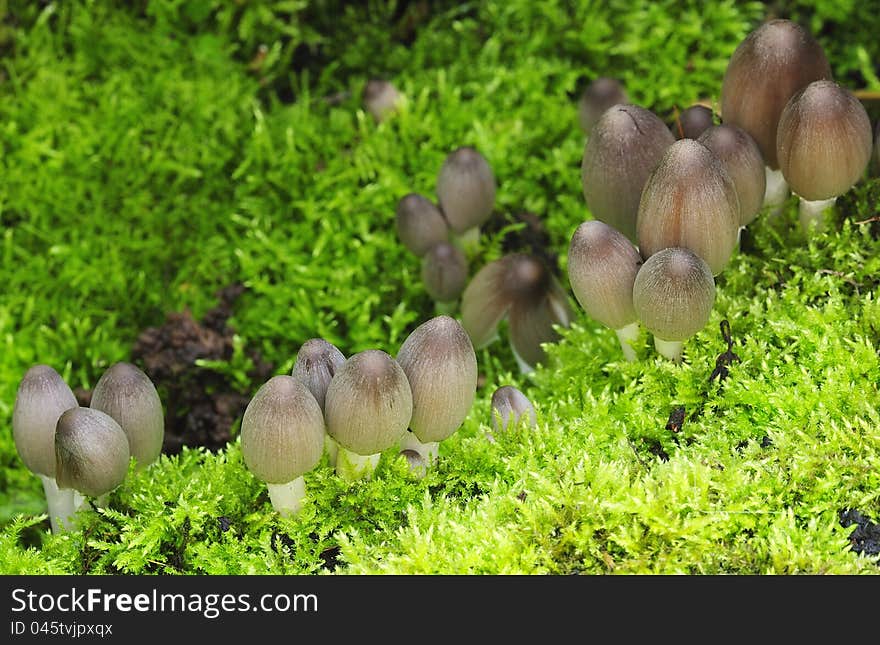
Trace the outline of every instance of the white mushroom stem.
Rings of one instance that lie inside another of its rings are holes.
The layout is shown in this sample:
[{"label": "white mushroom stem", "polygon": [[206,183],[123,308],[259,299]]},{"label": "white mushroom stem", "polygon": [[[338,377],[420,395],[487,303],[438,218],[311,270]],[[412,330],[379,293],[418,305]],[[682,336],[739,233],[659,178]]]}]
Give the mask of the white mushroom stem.
[{"label": "white mushroom stem", "polygon": [[331,467],[335,467],[338,453],[338,444],[329,434],[325,434],[324,441],[324,449],[328,456]]},{"label": "white mushroom stem", "polygon": [[407,431],[401,439],[400,444],[401,451],[406,450],[412,450],[418,453],[428,465],[433,465],[437,460],[439,452],[439,442],[421,442],[418,438],[412,431]]},{"label": "white mushroom stem", "polygon": [[765,165],[766,185],[763,206],[769,209],[770,216],[779,214],[783,205],[790,193],[789,186],[780,169],[772,169]]},{"label": "white mushroom stem", "polygon": [[343,446],[339,444],[335,467],[337,475],[346,481],[351,482],[360,479],[369,478],[377,466],[382,453],[378,453],[369,455],[360,455],[349,450]]},{"label": "white mushroom stem", "polygon": [[674,341],[664,340],[654,335],[654,342],[657,352],[666,358],[674,362],[681,362],[683,355],[683,341]]},{"label": "white mushroom stem", "polygon": [[801,227],[804,233],[817,232],[822,230],[825,226],[824,215],[836,203],[836,197],[824,200],[818,200],[812,201],[799,197],[799,219]]},{"label": "white mushroom stem", "polygon": [[48,512],[52,533],[58,533],[76,529],[75,514],[84,501],[83,497],[77,492],[71,489],[60,489],[57,485],[56,478],[40,475],[48,507]]},{"label": "white mushroom stem", "polygon": [[290,517],[295,515],[301,510],[306,491],[304,477],[300,476],[289,482],[281,484],[275,484],[267,483],[267,488],[273,508],[281,515],[285,517]]},{"label": "white mushroom stem", "polygon": [[479,245],[480,227],[476,226],[462,232],[461,234],[455,235],[455,239],[462,250],[469,256],[473,255],[478,249]]},{"label": "white mushroom stem", "polygon": [[640,332],[640,327],[637,321],[615,330],[618,339],[625,358],[630,362],[634,361],[638,358],[632,344],[638,340]]}]

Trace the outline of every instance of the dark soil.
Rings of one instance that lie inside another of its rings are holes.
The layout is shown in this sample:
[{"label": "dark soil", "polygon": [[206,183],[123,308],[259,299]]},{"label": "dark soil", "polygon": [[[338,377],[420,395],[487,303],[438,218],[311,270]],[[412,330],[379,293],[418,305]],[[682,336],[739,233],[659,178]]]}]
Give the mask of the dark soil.
[{"label": "dark soil", "polygon": [[871,521],[858,511],[851,509],[845,509],[839,513],[840,523],[843,527],[848,527],[856,524],[857,526],[850,535],[850,542],[852,550],[866,556],[875,556],[880,554],[880,525]]}]

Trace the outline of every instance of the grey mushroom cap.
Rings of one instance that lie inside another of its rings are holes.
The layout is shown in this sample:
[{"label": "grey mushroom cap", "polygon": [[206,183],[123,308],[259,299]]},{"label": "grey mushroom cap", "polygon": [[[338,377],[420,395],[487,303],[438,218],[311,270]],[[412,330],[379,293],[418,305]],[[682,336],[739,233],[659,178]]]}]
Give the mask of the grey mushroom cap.
[{"label": "grey mushroom cap", "polygon": [[408,250],[420,258],[434,245],[440,242],[449,241],[449,226],[441,210],[430,200],[426,197],[417,193],[409,193],[400,199],[396,209],[395,224],[397,233],[400,240]]},{"label": "grey mushroom cap", "polygon": [[777,135],[777,152],[781,170],[792,191],[806,200],[823,200],[841,195],[860,179],[870,162],[872,148],[870,120],[861,102],[848,90],[831,81],[823,80],[811,83],[792,97],[782,112]]},{"label": "grey mushroom cap", "polygon": [[457,300],[461,295],[467,283],[468,273],[468,261],[463,251],[458,247],[448,242],[439,242],[431,247],[422,259],[421,276],[425,288],[429,295],[437,302],[451,302]]},{"label": "grey mushroom cap", "polygon": [[71,389],[57,371],[48,365],[39,364],[28,369],[19,384],[13,409],[12,422],[13,436],[17,452],[28,469],[36,474],[52,478],[56,476],[56,464],[54,442],[57,422],[62,413],[71,408],[78,407],[78,403]]},{"label": "grey mushroom cap", "polygon": [[585,146],[581,165],[582,187],[585,200],[594,218],[604,222],[617,229],[632,241],[636,240],[636,225],[639,203],[644,185],[665,151],[676,139],[664,122],[651,111],[636,105],[625,104],[614,106],[604,112],[591,131]]},{"label": "grey mushroom cap", "polygon": [[111,416],[122,428],[128,438],[131,455],[136,459],[138,467],[143,467],[156,461],[161,452],[164,439],[164,414],[161,400],[153,382],[139,367],[127,362],[117,362],[104,372],[93,389],[90,406]]},{"label": "grey mushroom cap", "polygon": [[571,287],[576,299],[587,314],[607,327],[616,330],[637,321],[632,296],[632,290],[635,277],[642,263],[642,258],[632,242],[614,228],[598,220],[589,220],[580,224],[572,235],[568,251],[567,270]]},{"label": "grey mushroom cap", "polygon": [[620,80],[608,77],[600,77],[595,79],[586,86],[579,101],[579,120],[580,126],[584,132],[589,133],[604,111],[616,104],[624,104],[629,102],[628,96]]},{"label": "grey mushroom cap", "polygon": [[325,405],[325,417],[327,432],[339,444],[350,451],[362,456],[377,454],[397,443],[406,431],[413,413],[413,398],[409,382],[401,366],[390,355],[380,350],[372,349],[360,352],[350,357],[337,372],[328,388]]},{"label": "grey mushroom cap", "polygon": [[636,277],[633,292],[634,303],[639,319],[646,329],[660,339],[668,341],[684,341],[704,328],[710,317],[715,297],[715,285],[712,273],[706,262],[690,250],[683,248],[666,248],[650,256],[643,264]]},{"label": "grey mushroom cap", "polygon": [[672,127],[673,133],[678,139],[683,138],[698,139],[700,135],[708,129],[715,125],[715,116],[713,111],[708,107],[701,104],[696,104],[687,108],[681,112]]},{"label": "grey mushroom cap", "polygon": [[453,434],[462,424],[471,408],[476,394],[478,371],[474,349],[468,334],[458,321],[446,315],[439,315],[423,323],[411,332],[401,346],[396,358],[406,375],[411,388],[413,409],[409,427],[421,442],[439,442]]},{"label": "grey mushroom cap", "polygon": [[302,344],[297,354],[291,375],[301,381],[309,390],[323,412],[326,394],[330,382],[338,369],[346,360],[344,354],[333,344],[322,338],[312,338]]},{"label": "grey mushroom cap", "polygon": [[669,247],[687,247],[705,260],[714,275],[718,275],[727,263],[736,245],[740,219],[740,205],[733,180],[718,157],[704,145],[692,139],[680,139],[669,147],[646,183],[639,206],[637,225],[637,236],[640,253],[646,259],[660,250]]},{"label": "grey mushroom cap", "polygon": [[362,99],[366,109],[377,122],[381,122],[396,110],[399,106],[402,96],[396,87],[389,81],[382,79],[371,79],[365,85],[362,94]]},{"label": "grey mushroom cap", "polygon": [[97,497],[110,492],[123,482],[127,474],[130,458],[129,442],[121,426],[109,415],[99,410],[85,407],[75,407],[64,412],[58,419],[55,436],[55,451],[57,466],[56,480],[59,488],[74,489],[85,495]]},{"label": "grey mushroom cap", "polygon": [[505,385],[496,389],[491,398],[491,406],[492,416],[491,423],[494,431],[504,431],[512,424],[517,425],[522,417],[526,416],[530,427],[535,427],[537,423],[537,417],[535,409],[530,400],[516,387],[509,385]]},{"label": "grey mushroom cap", "polygon": [[737,47],[729,61],[721,87],[721,114],[723,122],[739,126],[755,139],[767,166],[773,169],[779,169],[776,146],[777,128],[781,113],[791,96],[813,81],[832,78],[831,68],[822,47],[806,29],[791,20],[775,19],[764,23],[749,34]]},{"label": "grey mushroom cap", "polygon": [[455,150],[446,157],[439,172],[436,190],[441,210],[452,230],[457,234],[461,234],[468,230],[481,225],[491,216],[495,204],[496,182],[493,172],[486,158],[474,148],[465,146]]},{"label": "grey mushroom cap", "polygon": [[248,404],[242,418],[240,436],[242,456],[249,471],[262,481],[269,484],[284,484],[292,481],[312,470],[320,460],[323,453],[325,428],[321,408],[305,384],[296,377],[285,375],[277,375],[272,377],[259,388]]},{"label": "grey mushroom cap", "polygon": [[766,189],[766,176],[764,160],[755,140],[743,129],[731,124],[721,124],[707,129],[697,140],[715,153],[728,172],[734,184],[740,204],[740,226],[746,226],[753,221],[762,208]]}]

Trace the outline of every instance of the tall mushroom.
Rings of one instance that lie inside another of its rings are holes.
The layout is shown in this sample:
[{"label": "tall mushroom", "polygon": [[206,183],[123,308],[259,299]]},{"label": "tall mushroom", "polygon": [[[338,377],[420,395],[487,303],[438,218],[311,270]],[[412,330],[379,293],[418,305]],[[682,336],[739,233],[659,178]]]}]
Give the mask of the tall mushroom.
[{"label": "tall mushroom", "polygon": [[13,408],[12,421],[13,437],[17,452],[27,468],[39,477],[42,483],[47,502],[49,518],[53,534],[72,527],[71,519],[78,503],[72,490],[59,490],[56,478],[57,471],[54,442],[57,422],[62,413],[79,405],[73,392],[58,372],[48,365],[38,364],[28,369],[19,384]]},{"label": "tall mushroom", "polygon": [[491,215],[495,204],[496,188],[496,179],[486,158],[473,147],[465,146],[458,148],[447,155],[438,174],[436,190],[441,210],[455,235],[466,250],[473,249],[477,243],[481,226]]},{"label": "tall mushroom", "polygon": [[639,337],[639,323],[633,304],[632,290],[635,277],[642,263],[642,259],[634,245],[619,231],[599,220],[589,220],[580,224],[573,234],[569,245],[567,267],[570,285],[577,301],[588,315],[616,332],[619,343],[626,359],[632,361],[638,358],[632,345]]},{"label": "tall mushroom", "polygon": [[[298,352],[290,375],[300,380],[309,390],[314,397],[320,408],[323,416],[325,405],[326,392],[333,377],[338,369],[346,360],[344,355],[336,346],[322,338],[312,338],[303,343]],[[335,466],[338,446],[329,434],[325,432],[324,442],[330,465]]]},{"label": "tall mushroom", "polygon": [[273,508],[283,516],[294,516],[301,510],[306,491],[304,475],[315,467],[320,460],[324,446],[324,421],[319,404],[302,380],[289,375],[275,375],[258,389],[246,408],[242,418],[240,436],[242,456],[249,471],[266,484]]},{"label": "tall mushroom", "polygon": [[614,106],[604,112],[592,129],[584,149],[581,168],[583,194],[593,218],[604,222],[617,229],[632,241],[636,241],[636,222],[640,198],[646,181],[668,147],[674,142],[675,138],[663,121],[651,111],[636,105],[624,104]]},{"label": "tall mushroom", "polygon": [[604,112],[613,105],[629,103],[629,98],[623,85],[619,80],[609,77],[598,77],[589,83],[583,91],[579,101],[579,123],[582,130],[588,134]]},{"label": "tall mushroom", "polygon": [[782,172],[793,192],[799,196],[799,219],[804,232],[823,228],[823,215],[835,202],[837,197],[845,192],[861,178],[869,163],[872,152],[872,137],[870,120],[860,101],[848,90],[829,80],[822,80],[811,83],[791,97],[781,114],[777,135],[777,154]]}]

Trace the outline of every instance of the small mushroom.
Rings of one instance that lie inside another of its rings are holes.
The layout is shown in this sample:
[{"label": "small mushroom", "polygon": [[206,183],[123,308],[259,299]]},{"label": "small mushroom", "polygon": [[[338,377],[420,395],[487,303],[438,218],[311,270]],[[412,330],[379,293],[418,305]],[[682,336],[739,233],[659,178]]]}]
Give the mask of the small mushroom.
[{"label": "small mushroom", "polygon": [[678,116],[672,128],[672,132],[677,139],[687,138],[696,139],[705,131],[715,125],[715,118],[712,109],[702,104],[694,104],[681,112]]},{"label": "small mushroom", "polygon": [[537,417],[535,409],[530,400],[517,388],[511,385],[505,385],[496,389],[491,398],[491,406],[492,416],[491,423],[493,432],[506,431],[512,424],[515,428],[525,416],[530,427],[534,428],[537,424]]},{"label": "small mushroom", "polygon": [[783,175],[794,193],[799,196],[799,219],[804,232],[823,228],[824,213],[833,206],[837,197],[850,189],[862,176],[869,164],[872,152],[872,136],[870,120],[861,102],[848,90],[829,80],[814,81],[792,96],[782,112],[777,133],[777,155]]},{"label": "small mushroom", "polygon": [[439,315],[423,323],[411,332],[401,346],[396,359],[406,375],[411,389],[413,409],[408,431],[402,438],[401,449],[414,449],[421,454],[429,465],[436,460],[440,442],[450,436],[461,426],[471,407],[476,393],[478,370],[474,348],[467,333],[458,321],[446,315]]},{"label": "small mushroom", "polygon": [[763,204],[766,187],[765,164],[759,148],[753,138],[744,130],[735,125],[721,124],[707,129],[697,140],[714,153],[725,167],[733,182],[740,204],[740,228],[747,226],[755,219]]},{"label": "small mushroom", "polygon": [[640,253],[646,259],[659,250],[669,247],[684,247],[690,249],[706,261],[714,275],[718,275],[727,263],[736,245],[740,222],[740,204],[733,181],[719,158],[703,144],[691,139],[682,139],[669,146],[645,185],[638,210],[637,236]]},{"label": "small mushroom", "polygon": [[111,416],[122,428],[128,438],[131,455],[136,459],[136,468],[141,469],[156,461],[161,452],[164,438],[164,414],[161,400],[153,382],[139,367],[127,362],[117,362],[104,372],[94,387],[89,407],[103,412]]},{"label": "small mushroom", "polygon": [[581,168],[583,194],[593,218],[604,222],[617,229],[632,241],[636,241],[636,222],[642,190],[650,174],[675,138],[661,119],[651,111],[636,105],[624,104],[614,106],[604,112],[592,129],[584,149]]},{"label": "small mushroom", "polygon": [[637,274],[633,287],[634,305],[640,321],[654,336],[655,347],[660,354],[676,363],[682,361],[683,342],[700,331],[708,322],[715,299],[715,284],[712,271],[704,260],[689,249],[672,247],[664,249],[650,256],[644,263]]},{"label": "small mushroom", "polygon": [[465,146],[457,148],[446,157],[438,174],[436,190],[441,210],[453,232],[467,251],[476,247],[479,236],[480,227],[491,215],[495,204],[496,182],[493,172],[486,158],[474,148]]},{"label": "small mushroom", "polygon": [[399,456],[406,460],[410,474],[416,479],[422,479],[426,476],[428,468],[428,463],[422,454],[416,450],[408,449],[404,449],[399,452]]},{"label": "small mushroom", "polygon": [[608,77],[600,77],[595,79],[586,86],[579,101],[579,120],[580,126],[585,133],[589,133],[604,111],[616,104],[624,104],[629,102],[625,88],[619,80]]},{"label": "small mushroom", "polygon": [[28,369],[20,382],[13,407],[12,422],[13,437],[17,452],[27,468],[41,479],[46,497],[52,533],[69,529],[73,526],[70,520],[78,503],[71,490],[59,490],[56,479],[55,434],[58,420],[62,413],[69,409],[79,407],[74,393],[57,371],[48,365],[39,364]]},{"label": "small mushroom", "polygon": [[626,359],[633,362],[637,357],[632,345],[639,337],[639,323],[633,304],[632,290],[635,277],[642,263],[642,259],[637,249],[624,235],[612,227],[598,220],[589,220],[580,224],[573,234],[569,247],[567,267],[570,285],[577,301],[589,316],[616,332],[619,343]]},{"label": "small mushroom", "polygon": [[399,109],[403,99],[402,95],[392,83],[383,79],[371,79],[365,85],[362,94],[362,99],[365,107],[377,123],[385,120]]},{"label": "small mushroom", "polygon": [[424,196],[417,193],[409,193],[400,199],[397,205],[395,220],[396,229],[399,239],[408,250],[419,257],[423,257],[432,246],[440,242],[446,242],[449,238],[449,226],[441,211],[434,203]]},{"label": "small mushroom", "polygon": [[324,420],[318,402],[300,378],[286,375],[277,375],[272,377],[259,388],[248,404],[242,418],[240,436],[242,456],[249,471],[266,484],[273,508],[283,516],[294,516],[301,510],[306,493],[304,475],[319,463],[324,447]]},{"label": "small mushroom", "polygon": [[438,242],[429,249],[422,259],[421,274],[424,287],[435,303],[438,313],[451,313],[456,307],[458,301],[467,283],[468,273],[468,262],[464,253],[460,248],[449,242]]},{"label": "small mushroom", "polygon": [[371,476],[383,451],[398,443],[406,431],[412,417],[413,399],[409,382],[403,369],[389,354],[377,349],[370,349],[354,354],[337,370],[327,390],[325,404],[325,419],[328,432],[339,446],[335,469],[339,476],[348,481]]},{"label": "small mushroom", "polygon": [[[338,369],[346,360],[344,355],[336,346],[322,338],[313,338],[304,342],[298,352],[290,375],[300,380],[309,390],[317,402],[323,414],[326,394],[330,382]],[[335,467],[335,463],[338,447],[330,435],[325,432],[324,442],[330,465]]]}]

